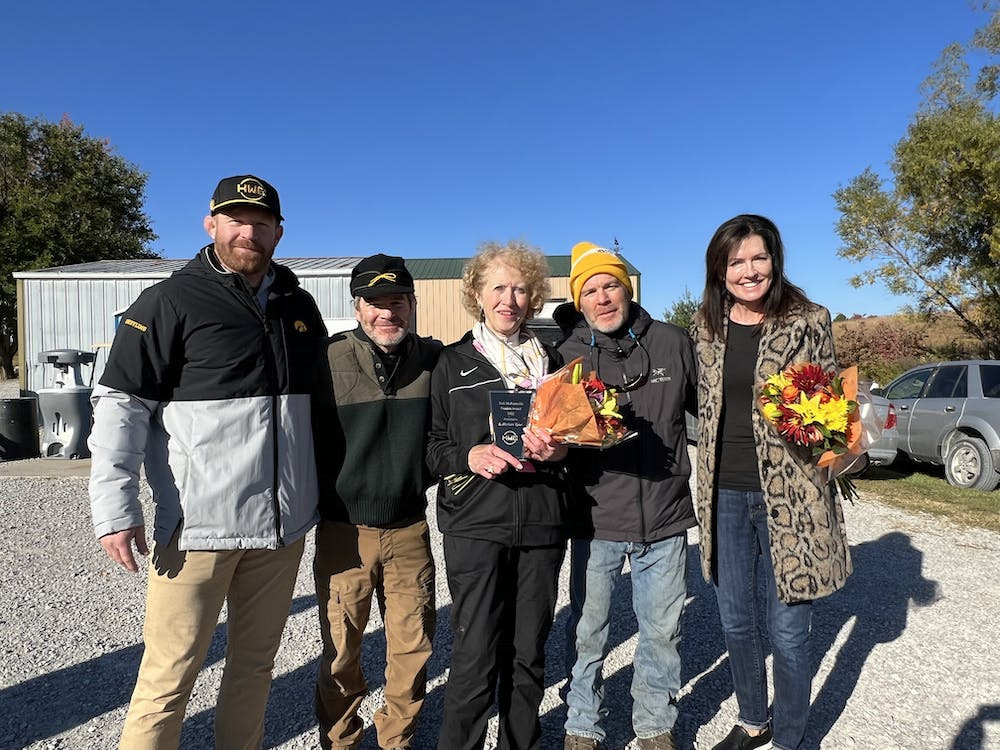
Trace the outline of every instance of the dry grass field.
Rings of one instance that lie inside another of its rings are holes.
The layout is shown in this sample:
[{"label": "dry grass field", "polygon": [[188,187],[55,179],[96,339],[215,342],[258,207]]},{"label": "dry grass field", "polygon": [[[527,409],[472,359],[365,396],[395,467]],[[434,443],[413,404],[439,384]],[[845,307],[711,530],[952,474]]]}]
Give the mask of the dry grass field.
[{"label": "dry grass field", "polygon": [[963,329],[957,317],[952,315],[942,315],[931,322],[913,315],[900,313],[892,315],[863,317],[834,322],[835,343],[840,344],[839,339],[845,331],[873,329],[883,324],[895,328],[905,328],[922,334],[921,344],[927,349],[932,351],[952,347],[962,348],[972,352],[976,345],[976,340],[970,337]]}]

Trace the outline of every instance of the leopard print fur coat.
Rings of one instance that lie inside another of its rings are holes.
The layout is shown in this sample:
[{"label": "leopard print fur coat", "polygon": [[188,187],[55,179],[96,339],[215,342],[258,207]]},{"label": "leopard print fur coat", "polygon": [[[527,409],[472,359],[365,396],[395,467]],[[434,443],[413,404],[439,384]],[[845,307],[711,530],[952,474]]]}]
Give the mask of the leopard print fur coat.
[{"label": "leopard print fur coat", "polygon": [[[813,600],[841,589],[852,570],[841,504],[814,465],[808,450],[791,446],[770,427],[758,409],[752,415],[761,485],[768,514],[770,547],[779,598],[786,602]],[[693,328],[699,367],[699,437],[696,464],[697,486],[696,509],[700,528],[702,573],[708,581],[713,580],[715,489],[717,444],[723,395],[723,364],[726,346],[725,340],[710,340],[706,327],[696,322]],[[782,320],[765,322],[762,329],[755,372],[757,382],[796,363],[814,362],[828,369],[836,367],[831,321],[827,309],[811,304],[798,308]]]}]

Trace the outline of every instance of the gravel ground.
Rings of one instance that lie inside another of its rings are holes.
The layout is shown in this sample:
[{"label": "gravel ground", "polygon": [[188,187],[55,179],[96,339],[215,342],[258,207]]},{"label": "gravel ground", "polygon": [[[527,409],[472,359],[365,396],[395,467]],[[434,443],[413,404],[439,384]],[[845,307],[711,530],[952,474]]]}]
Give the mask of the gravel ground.
[{"label": "gravel ground", "polygon": [[[1000,653],[998,624],[1000,534],[963,529],[936,518],[899,512],[866,495],[846,513],[856,571],[845,589],[815,606],[814,649],[817,670],[807,747],[836,749],[1000,750]],[[0,583],[0,626],[3,654],[0,670],[0,748],[114,748],[140,659],[145,577],[125,573],[107,561],[91,534],[84,479],[0,479]],[[689,556],[689,602],[684,616],[683,677],[677,733],[682,747],[709,748],[729,731],[736,713],[714,595],[701,579],[697,563],[697,535],[692,532]],[[266,722],[265,748],[313,748],[312,691],[319,644],[316,609],[311,583],[311,550],[307,547],[276,669]],[[607,748],[634,748],[629,720],[631,661],[636,636],[627,574],[621,581],[606,675],[609,706]],[[436,529],[439,625],[429,672],[428,698],[415,747],[433,748],[442,704],[450,649],[449,601]],[[222,671],[225,611],[189,706],[181,746],[185,748],[211,748],[214,697]],[[542,709],[543,749],[561,749],[561,726],[566,714],[557,694],[562,683],[566,595],[562,595],[549,647],[547,690]],[[367,719],[380,699],[384,638],[376,613],[363,653],[372,693],[364,708]],[[373,731],[366,734],[363,750],[378,750]],[[560,591],[566,592],[567,566],[563,567]],[[495,732],[486,746],[495,748]]]}]

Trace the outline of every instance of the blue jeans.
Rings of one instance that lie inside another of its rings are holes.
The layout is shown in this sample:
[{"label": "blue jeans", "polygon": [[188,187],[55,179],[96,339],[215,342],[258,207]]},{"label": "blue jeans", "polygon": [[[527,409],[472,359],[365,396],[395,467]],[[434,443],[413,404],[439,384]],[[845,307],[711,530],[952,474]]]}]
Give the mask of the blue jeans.
[{"label": "blue jeans", "polygon": [[758,574],[763,575],[765,586],[766,628],[773,656],[774,681],[773,724],[773,747],[777,750],[797,750],[805,733],[810,703],[812,668],[810,646],[811,602],[787,604],[778,600],[767,525],[767,513],[762,492],[719,489],[716,512],[717,597],[739,709],[739,721],[750,729],[768,725],[767,683],[763,626],[757,591]]},{"label": "blue jeans", "polygon": [[650,738],[671,730],[677,717],[676,696],[680,688],[680,621],[686,597],[686,534],[682,533],[651,544],[578,539],[571,541],[571,616],[567,625],[567,657],[570,682],[566,697],[567,709],[566,734],[603,740],[606,736],[600,721],[609,713],[604,705],[603,663],[607,655],[613,590],[627,556],[631,565],[632,603],[637,620],[639,633],[633,664],[634,671],[631,689],[633,700],[632,723],[637,738]]}]

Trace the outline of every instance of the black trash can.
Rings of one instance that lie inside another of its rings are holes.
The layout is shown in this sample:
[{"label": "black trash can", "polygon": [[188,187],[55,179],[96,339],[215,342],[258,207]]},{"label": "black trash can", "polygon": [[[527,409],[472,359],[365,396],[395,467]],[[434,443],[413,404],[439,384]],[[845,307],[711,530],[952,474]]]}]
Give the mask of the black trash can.
[{"label": "black trash can", "polygon": [[40,454],[37,398],[10,398],[0,400],[0,461],[31,458],[37,458]]}]

